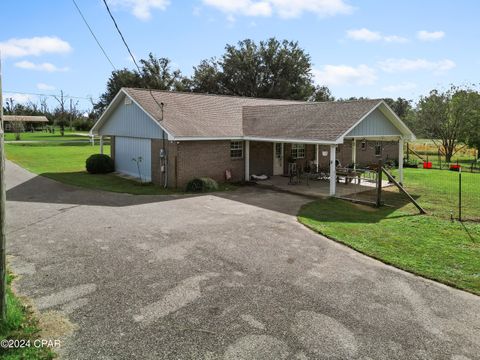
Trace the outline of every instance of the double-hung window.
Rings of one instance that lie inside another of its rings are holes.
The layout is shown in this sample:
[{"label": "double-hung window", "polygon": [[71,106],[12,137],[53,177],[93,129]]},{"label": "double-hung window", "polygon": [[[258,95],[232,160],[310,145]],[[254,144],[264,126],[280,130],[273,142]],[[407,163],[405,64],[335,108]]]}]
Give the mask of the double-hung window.
[{"label": "double-hung window", "polygon": [[292,144],[291,153],[291,157],[294,159],[303,159],[305,156],[305,144]]},{"label": "double-hung window", "polygon": [[243,158],[243,142],[241,141],[231,141],[230,146],[230,157],[233,159],[239,159]]}]

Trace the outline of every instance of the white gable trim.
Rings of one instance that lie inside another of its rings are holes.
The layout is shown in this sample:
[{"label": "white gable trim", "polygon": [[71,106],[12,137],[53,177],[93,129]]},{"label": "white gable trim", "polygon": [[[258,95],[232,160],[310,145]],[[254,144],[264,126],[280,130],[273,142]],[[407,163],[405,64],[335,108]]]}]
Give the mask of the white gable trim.
[{"label": "white gable trim", "polygon": [[[361,118],[344,133],[338,140],[342,143],[347,136],[351,131],[371,114],[378,108],[387,119],[402,133],[403,137],[407,139],[412,140],[417,139],[413,133],[404,123],[398,116],[388,105],[384,100],[382,100],[376,105]],[[387,114],[379,108],[384,105]]]},{"label": "white gable trim", "polygon": [[116,107],[121,98],[121,94],[125,95],[149,117],[156,125],[160,127],[161,130],[167,134],[169,140],[175,140],[174,136],[162,126],[159,123],[152,115],[148,112],[136,101],[122,88],[117,94],[107,108],[102,114],[90,131],[90,135],[97,134],[99,130],[108,119],[111,113]]}]

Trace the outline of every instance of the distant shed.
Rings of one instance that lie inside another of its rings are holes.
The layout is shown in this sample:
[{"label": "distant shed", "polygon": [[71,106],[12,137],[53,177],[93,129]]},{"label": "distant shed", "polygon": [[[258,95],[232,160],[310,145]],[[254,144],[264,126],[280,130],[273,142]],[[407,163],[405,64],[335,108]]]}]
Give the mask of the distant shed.
[{"label": "distant shed", "polygon": [[44,116],[17,115],[3,115],[4,129],[6,131],[13,131],[15,123],[19,123],[23,124],[23,129],[28,130],[39,128],[43,128],[48,123],[48,119]]}]

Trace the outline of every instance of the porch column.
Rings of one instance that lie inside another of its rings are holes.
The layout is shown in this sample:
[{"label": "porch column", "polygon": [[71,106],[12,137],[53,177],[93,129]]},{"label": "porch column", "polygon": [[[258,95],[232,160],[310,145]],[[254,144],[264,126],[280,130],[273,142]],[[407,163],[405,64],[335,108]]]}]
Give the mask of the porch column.
[{"label": "porch column", "polygon": [[330,182],[329,195],[331,196],[335,196],[336,192],[336,145],[330,145]]},{"label": "porch column", "polygon": [[244,155],[245,161],[245,181],[250,181],[250,177],[249,160],[250,156],[249,155],[249,140],[246,140],[245,143],[245,157]]},{"label": "porch column", "polygon": [[100,136],[99,145],[100,143],[100,154],[103,154],[104,153],[103,148],[103,136]]},{"label": "porch column", "polygon": [[403,170],[404,154],[404,141],[402,137],[399,140],[399,145],[398,152],[399,150],[398,157],[398,163],[399,181],[402,185],[403,184],[404,178]]},{"label": "porch column", "polygon": [[352,143],[352,161],[354,170],[356,170],[356,165],[357,161],[356,156],[356,140],[357,139],[353,138]]},{"label": "porch column", "polygon": [[319,144],[316,144],[315,147],[315,157],[316,169],[317,174],[319,170]]}]

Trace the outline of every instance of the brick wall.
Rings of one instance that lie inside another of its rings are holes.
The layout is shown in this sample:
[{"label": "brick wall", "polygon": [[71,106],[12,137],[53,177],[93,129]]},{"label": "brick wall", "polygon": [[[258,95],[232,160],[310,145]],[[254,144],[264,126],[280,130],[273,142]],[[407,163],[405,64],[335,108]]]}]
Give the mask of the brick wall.
[{"label": "brick wall", "polygon": [[[361,150],[361,141],[356,141],[356,149],[357,163],[361,166],[366,166],[377,163],[381,158],[383,161],[390,160],[398,160],[398,142],[389,142],[385,141],[381,142],[382,146],[382,152],[381,156],[375,156],[375,145],[376,141],[367,141],[365,150]],[[352,141],[346,141],[345,143],[338,146],[337,149],[336,157],[340,162],[343,167],[352,164]],[[319,166],[323,169],[328,169],[330,160],[330,145],[320,145],[319,150],[320,155],[319,158]],[[327,152],[327,156],[323,156],[322,152]]]},{"label": "brick wall", "polygon": [[[225,182],[225,170],[229,169],[232,174],[231,182],[242,181],[244,178],[244,159],[230,159],[230,141],[185,141],[180,143],[168,142],[169,162],[169,187],[177,187],[184,188],[188,181],[196,177],[210,177],[219,182]],[[160,170],[155,170],[153,162],[154,154],[152,154],[152,175]],[[152,151],[158,152],[152,147]]]}]

